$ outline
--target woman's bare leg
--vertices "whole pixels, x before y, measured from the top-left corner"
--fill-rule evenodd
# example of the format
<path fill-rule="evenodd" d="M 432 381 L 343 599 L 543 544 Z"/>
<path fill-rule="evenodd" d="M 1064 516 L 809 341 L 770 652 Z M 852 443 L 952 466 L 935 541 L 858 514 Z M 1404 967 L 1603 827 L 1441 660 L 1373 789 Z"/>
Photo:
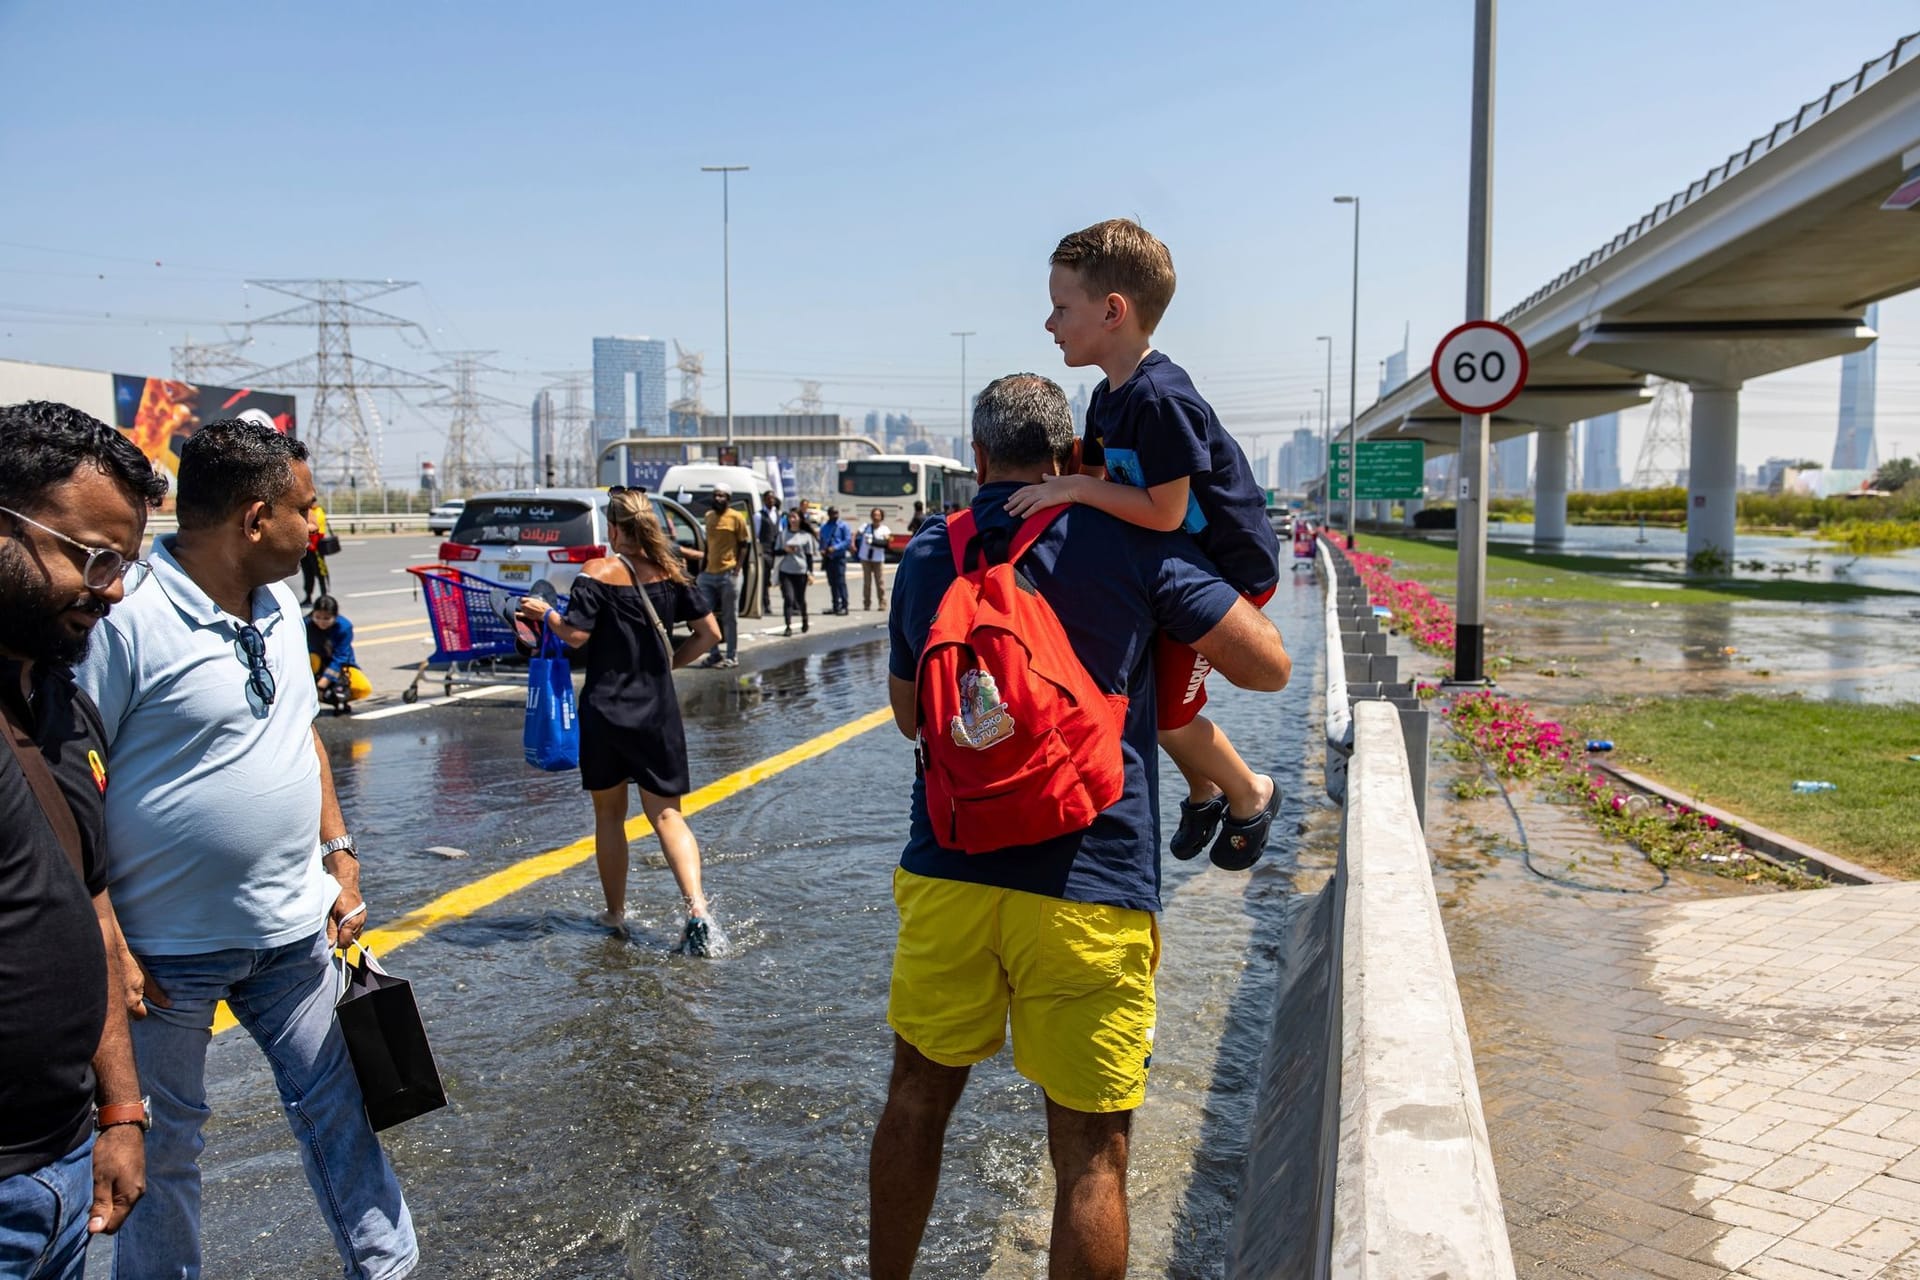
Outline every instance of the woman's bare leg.
<path fill-rule="evenodd" d="M 591 792 L 595 818 L 595 851 L 597 867 L 609 914 L 619 917 L 624 911 L 630 851 L 625 825 L 629 805 L 627 783 L 615 787 Z"/>
<path fill-rule="evenodd" d="M 702 889 L 700 851 L 695 838 L 679 809 L 680 797 L 663 797 L 641 788 L 640 793 L 644 810 L 660 840 L 663 854 L 692 915 L 702 917 L 708 915 L 708 905 Z"/>

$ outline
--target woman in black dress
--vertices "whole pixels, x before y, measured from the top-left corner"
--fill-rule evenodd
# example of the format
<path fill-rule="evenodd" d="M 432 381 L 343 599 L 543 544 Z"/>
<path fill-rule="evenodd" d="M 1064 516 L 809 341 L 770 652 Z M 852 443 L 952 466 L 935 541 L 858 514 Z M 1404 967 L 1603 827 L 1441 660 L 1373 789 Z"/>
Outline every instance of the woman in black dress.
<path fill-rule="evenodd" d="M 688 907 L 680 948 L 693 955 L 708 955 L 711 935 L 697 843 L 679 808 L 690 788 L 684 731 L 671 672 L 698 659 L 721 638 L 709 607 L 644 496 L 637 490 L 614 488 L 608 511 L 612 555 L 588 562 L 570 588 L 565 615 L 550 602 L 534 596 L 521 601 L 520 616 L 531 627 L 547 626 L 568 648 L 585 651 L 586 671 L 579 707 L 581 778 L 595 808 L 596 860 L 607 907 L 601 923 L 623 930 L 630 848 L 625 829 L 629 782 L 639 787 L 642 804 Z M 675 620 L 690 622 L 694 633 L 675 647 L 669 638 Z"/>

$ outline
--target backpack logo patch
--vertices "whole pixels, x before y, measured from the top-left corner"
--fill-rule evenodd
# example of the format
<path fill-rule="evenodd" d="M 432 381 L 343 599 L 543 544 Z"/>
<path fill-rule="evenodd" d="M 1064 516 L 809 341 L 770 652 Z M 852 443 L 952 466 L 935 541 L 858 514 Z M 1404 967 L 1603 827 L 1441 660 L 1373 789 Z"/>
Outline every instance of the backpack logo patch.
<path fill-rule="evenodd" d="M 984 750 L 1012 736 L 1016 725 L 1002 702 L 992 673 L 976 668 L 970 668 L 960 673 L 958 678 L 960 713 L 950 720 L 950 732 L 956 745 L 973 750 Z"/>

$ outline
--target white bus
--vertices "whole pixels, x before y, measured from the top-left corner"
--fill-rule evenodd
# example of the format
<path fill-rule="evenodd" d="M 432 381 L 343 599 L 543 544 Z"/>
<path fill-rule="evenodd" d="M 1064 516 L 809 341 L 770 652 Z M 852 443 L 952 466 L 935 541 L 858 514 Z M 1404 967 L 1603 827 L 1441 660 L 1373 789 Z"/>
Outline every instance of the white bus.
<path fill-rule="evenodd" d="M 848 524 L 858 529 L 876 507 L 882 510 L 885 522 L 893 533 L 891 556 L 897 559 L 907 542 L 907 527 L 917 500 L 928 514 L 943 513 L 950 504 L 969 505 L 979 488 L 972 468 L 953 459 L 929 455 L 875 455 L 839 462 L 836 503 Z"/>

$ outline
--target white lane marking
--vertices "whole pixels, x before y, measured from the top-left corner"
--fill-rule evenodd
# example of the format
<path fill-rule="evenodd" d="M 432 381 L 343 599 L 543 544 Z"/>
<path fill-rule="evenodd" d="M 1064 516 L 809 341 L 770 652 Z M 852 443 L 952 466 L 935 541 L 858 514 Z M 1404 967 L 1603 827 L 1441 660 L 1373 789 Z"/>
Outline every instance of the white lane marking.
<path fill-rule="evenodd" d="M 348 599 L 358 599 L 401 594 L 412 594 L 416 589 L 412 587 L 386 589 L 349 593 L 344 597 Z"/>
<path fill-rule="evenodd" d="M 511 695 L 514 699 L 525 699 L 524 687 L 512 686 L 486 686 L 461 691 L 441 698 L 423 699 L 413 704 L 401 704 L 353 714 L 352 720 L 358 722 L 371 721 L 411 713 L 424 711 L 448 703 L 486 697 Z"/>
<path fill-rule="evenodd" d="M 421 631 L 410 634 L 397 636 L 385 636 L 365 641 L 359 644 L 358 648 L 367 648 L 396 643 L 428 643 L 431 638 L 427 632 Z"/>

